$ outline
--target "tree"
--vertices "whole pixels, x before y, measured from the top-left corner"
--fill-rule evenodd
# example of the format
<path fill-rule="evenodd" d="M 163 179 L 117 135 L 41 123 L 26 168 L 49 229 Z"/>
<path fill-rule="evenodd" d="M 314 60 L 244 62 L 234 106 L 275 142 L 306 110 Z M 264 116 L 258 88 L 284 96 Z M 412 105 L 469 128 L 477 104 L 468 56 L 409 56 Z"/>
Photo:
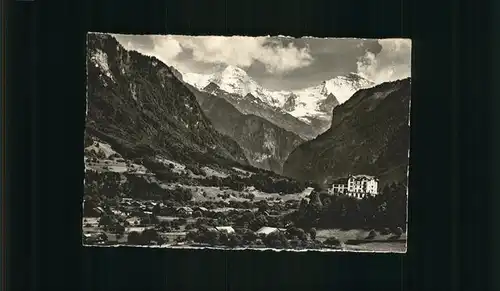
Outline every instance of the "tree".
<path fill-rule="evenodd" d="M 318 192 L 313 191 L 310 195 L 309 197 L 310 199 L 309 205 L 317 205 L 320 209 L 323 205 L 320 198 L 320 196 Z"/>
<path fill-rule="evenodd" d="M 242 244 L 242 239 L 240 235 L 236 234 L 232 233 L 234 234 L 230 234 L 229 237 L 228 245 L 231 247 L 236 247 Z"/>
<path fill-rule="evenodd" d="M 294 227 L 289 227 L 291 228 L 287 229 L 287 235 L 289 239 L 296 237 L 301 240 L 307 240 L 307 236 L 304 230 L 300 228 Z"/>
<path fill-rule="evenodd" d="M 322 205 L 326 206 L 330 205 L 331 201 L 331 198 L 329 197 L 325 197 L 322 201 Z"/>
<path fill-rule="evenodd" d="M 254 232 L 248 229 L 244 229 L 241 234 L 242 235 L 242 239 L 248 244 L 249 243 L 255 242 L 258 238 L 258 235 Z"/>
<path fill-rule="evenodd" d="M 135 231 L 133 231 L 129 233 L 127 237 L 127 243 L 133 245 L 141 245 L 142 243 L 141 238 L 139 233 Z"/>
<path fill-rule="evenodd" d="M 316 236 L 317 232 L 315 228 L 311 228 L 309 232 L 310 236 L 312 240 L 316 240 Z"/>
<path fill-rule="evenodd" d="M 119 234 L 123 235 L 123 234 L 125 231 L 125 227 L 123 225 L 119 224 L 118 224 L 116 225 L 115 226 L 115 230 L 117 234 Z"/>
<path fill-rule="evenodd" d="M 338 239 L 334 237 L 329 237 L 331 238 L 327 238 L 323 243 L 326 245 L 337 246 L 337 247 L 341 245 L 341 241 Z"/>
<path fill-rule="evenodd" d="M 262 200 L 258 202 L 258 212 L 262 213 L 268 210 L 269 209 L 269 205 L 268 204 L 265 200 Z"/>
<path fill-rule="evenodd" d="M 174 199 L 178 202 L 184 202 L 189 201 L 192 199 L 193 195 L 190 189 L 182 188 L 174 188 L 176 189 L 172 190 Z"/>
<path fill-rule="evenodd" d="M 85 217 L 98 217 L 100 214 L 95 210 L 98 206 L 97 200 L 87 195 L 87 196 L 88 197 L 84 198 L 83 215 Z"/>
<path fill-rule="evenodd" d="M 381 235 L 388 235 L 392 232 L 391 231 L 390 229 L 386 227 L 387 228 L 383 228 L 381 231 Z"/>
<path fill-rule="evenodd" d="M 196 242 L 200 242 L 200 234 L 199 236 L 198 232 L 194 231 L 189 231 L 186 235 L 186 240 Z"/>
<path fill-rule="evenodd" d="M 100 233 L 99 235 L 99 239 L 100 239 L 105 242 L 109 241 L 108 240 L 108 236 L 104 233 Z"/>
<path fill-rule="evenodd" d="M 161 208 L 159 204 L 156 204 L 152 209 L 153 216 L 154 215 L 156 216 L 161 214 Z"/>
<path fill-rule="evenodd" d="M 369 234 L 367 235 L 368 236 L 365 238 L 370 240 L 375 238 L 377 234 L 376 233 L 374 230 L 370 230 Z"/>
<path fill-rule="evenodd" d="M 103 226 L 107 227 L 112 225 L 116 222 L 115 221 L 110 215 L 103 215 L 99 220 L 99 226 Z"/>
<path fill-rule="evenodd" d="M 400 237 L 403 233 L 403 229 L 401 227 L 397 227 L 394 231 L 395 236 Z"/>
<path fill-rule="evenodd" d="M 163 240 L 155 229 L 146 229 L 140 234 L 140 238 L 143 244 L 149 244 L 152 242 L 163 243 Z"/>
<path fill-rule="evenodd" d="M 221 233 L 220 231 L 219 238 L 219 242 L 223 245 L 228 245 L 229 243 L 229 236 L 228 232 L 224 231 L 222 231 Z"/>
<path fill-rule="evenodd" d="M 277 231 L 269 234 L 263 238 L 263 241 L 265 245 L 273 248 L 280 248 L 285 247 L 285 248 L 289 247 L 289 243 L 287 239 L 283 233 L 279 231 Z"/>
<path fill-rule="evenodd" d="M 204 236 L 204 242 L 205 242 L 212 245 L 217 245 L 219 242 L 219 237 L 220 233 L 216 231 L 212 231 L 210 230 L 206 232 L 205 231 L 203 238 Z"/>
<path fill-rule="evenodd" d="M 236 219 L 234 220 L 236 225 L 241 226 L 247 225 L 248 226 L 255 218 L 255 216 L 253 212 L 245 212 L 245 213 L 238 215 Z"/>
<path fill-rule="evenodd" d="M 250 222 L 250 228 L 255 231 L 256 231 L 262 227 L 267 225 L 268 223 L 266 216 L 262 215 L 259 215 L 254 219 Z"/>
<path fill-rule="evenodd" d="M 299 207 L 298 209 L 299 213 L 300 216 L 305 215 L 305 212 L 306 214 L 308 204 L 309 204 L 307 200 L 303 198 L 300 202 Z"/>

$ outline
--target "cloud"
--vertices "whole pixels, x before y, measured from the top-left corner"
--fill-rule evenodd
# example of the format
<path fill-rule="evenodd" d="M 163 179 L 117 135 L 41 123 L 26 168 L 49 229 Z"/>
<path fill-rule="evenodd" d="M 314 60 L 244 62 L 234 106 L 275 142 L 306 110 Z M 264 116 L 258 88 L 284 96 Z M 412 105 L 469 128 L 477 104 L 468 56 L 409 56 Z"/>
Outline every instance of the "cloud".
<path fill-rule="evenodd" d="M 382 48 L 378 54 L 368 51 L 366 51 L 363 57 L 358 58 L 357 65 L 358 73 L 375 82 L 375 83 L 379 83 L 401 79 L 411 76 L 411 39 L 384 39 L 378 41 Z"/>
<path fill-rule="evenodd" d="M 193 60 L 200 62 L 212 64 L 232 65 L 246 69 L 256 62 L 263 64 L 269 73 L 278 74 L 282 74 L 310 65 L 313 59 L 307 48 L 309 47 L 298 48 L 291 43 L 285 45 L 281 42 L 273 41 L 265 37 L 247 37 L 239 36 L 227 37 L 215 36 L 193 37 L 177 36 L 176 39 L 184 49 L 191 51 Z"/>
<path fill-rule="evenodd" d="M 173 66 L 182 72 L 188 72 L 209 74 L 217 71 L 226 65 L 231 65 L 239 67 L 247 71 L 250 76 L 263 85 L 275 90 L 298 89 L 318 84 L 322 81 L 353 72 L 357 72 L 378 83 L 409 77 L 411 73 L 411 39 L 359 39 L 307 38 L 224 36 L 192 36 L 170 35 L 123 35 L 113 35 L 126 49 L 135 50 L 146 55 L 153 55 L 169 66 Z"/>
<path fill-rule="evenodd" d="M 180 43 L 174 37 L 170 36 L 163 37 L 155 37 L 154 40 L 155 47 L 154 49 L 158 58 L 168 64 L 171 61 L 176 59 L 176 58 L 183 50 Z"/>

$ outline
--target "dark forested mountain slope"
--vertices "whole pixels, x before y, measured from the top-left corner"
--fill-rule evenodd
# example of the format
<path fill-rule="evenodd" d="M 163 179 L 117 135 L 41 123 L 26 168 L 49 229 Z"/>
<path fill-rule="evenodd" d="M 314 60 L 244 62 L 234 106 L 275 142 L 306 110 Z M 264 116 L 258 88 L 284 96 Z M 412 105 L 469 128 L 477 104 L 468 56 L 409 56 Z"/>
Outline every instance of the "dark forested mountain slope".
<path fill-rule="evenodd" d="M 251 165 L 278 173 L 282 173 L 283 164 L 292 150 L 305 141 L 297 135 L 283 129 L 263 118 L 252 114 L 243 114 L 230 103 L 224 99 L 199 90 L 192 86 L 187 85 L 195 95 L 201 107 L 216 129 L 220 132 L 234 139 L 242 148 Z"/>

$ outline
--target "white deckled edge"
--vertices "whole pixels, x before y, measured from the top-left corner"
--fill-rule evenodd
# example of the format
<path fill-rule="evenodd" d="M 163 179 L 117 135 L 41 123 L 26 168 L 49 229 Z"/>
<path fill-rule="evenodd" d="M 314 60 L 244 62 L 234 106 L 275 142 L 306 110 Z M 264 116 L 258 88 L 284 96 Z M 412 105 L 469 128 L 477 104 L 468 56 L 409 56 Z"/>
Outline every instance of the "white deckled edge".
<path fill-rule="evenodd" d="M 276 35 L 263 35 L 259 36 L 237 35 L 191 35 L 169 34 L 142 34 L 120 33 L 109 33 L 96 31 L 90 32 L 87 33 L 100 34 L 105 34 L 114 36 L 118 35 L 119 36 L 188 36 L 193 38 L 204 37 L 222 37 L 227 38 L 236 37 L 259 38 L 273 38 L 273 37 L 277 38 L 300 39 L 346 39 L 350 40 L 354 39 L 365 40 L 391 39 L 406 40 L 411 40 L 411 38 L 380 38 L 358 37 L 334 37 L 336 36 L 328 37 L 306 36 L 294 37 L 280 34 Z"/>
<path fill-rule="evenodd" d="M 409 99 L 408 120 L 408 125 L 410 133 L 409 138 L 408 156 L 407 177 L 406 193 L 407 197 L 406 210 L 406 233 L 405 250 L 407 251 L 408 247 L 409 227 L 409 195 L 410 173 L 410 165 L 411 147 L 411 143 L 412 139 L 411 134 L 411 116 L 412 118 L 411 111 L 412 90 L 411 83 L 411 76 L 410 78 L 410 95 Z"/>

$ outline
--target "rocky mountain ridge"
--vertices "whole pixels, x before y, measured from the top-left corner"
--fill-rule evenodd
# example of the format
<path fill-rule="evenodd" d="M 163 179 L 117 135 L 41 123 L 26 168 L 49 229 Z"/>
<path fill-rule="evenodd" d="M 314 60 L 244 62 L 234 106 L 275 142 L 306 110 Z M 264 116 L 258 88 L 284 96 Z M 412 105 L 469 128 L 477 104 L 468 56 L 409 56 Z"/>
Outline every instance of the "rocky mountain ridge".
<path fill-rule="evenodd" d="M 223 70 L 211 75 L 192 73 L 186 73 L 182 74 L 185 82 L 190 84 L 198 89 L 223 98 L 232 103 L 237 109 L 246 114 L 253 114 L 265 118 L 269 121 L 289 131 L 294 132 L 304 138 L 310 139 L 325 131 L 330 125 L 330 113 L 333 108 L 350 97 L 357 90 L 373 86 L 373 82 L 364 78 L 358 74 L 353 73 L 327 80 L 317 85 L 299 90 L 287 91 L 272 91 L 261 86 L 242 69 L 232 66 L 228 66 Z M 287 119 L 285 123 L 280 120 Z"/>
<path fill-rule="evenodd" d="M 243 151 L 235 141 L 217 131 L 204 114 L 192 92 L 180 81 L 175 77 L 177 73 L 155 58 L 143 55 L 134 51 L 127 51 L 109 34 L 91 33 L 88 37 L 87 66 L 88 84 L 86 135 L 93 135 L 108 143 L 124 156 L 130 158 L 161 155 L 167 158 L 187 163 L 248 164 Z"/>

